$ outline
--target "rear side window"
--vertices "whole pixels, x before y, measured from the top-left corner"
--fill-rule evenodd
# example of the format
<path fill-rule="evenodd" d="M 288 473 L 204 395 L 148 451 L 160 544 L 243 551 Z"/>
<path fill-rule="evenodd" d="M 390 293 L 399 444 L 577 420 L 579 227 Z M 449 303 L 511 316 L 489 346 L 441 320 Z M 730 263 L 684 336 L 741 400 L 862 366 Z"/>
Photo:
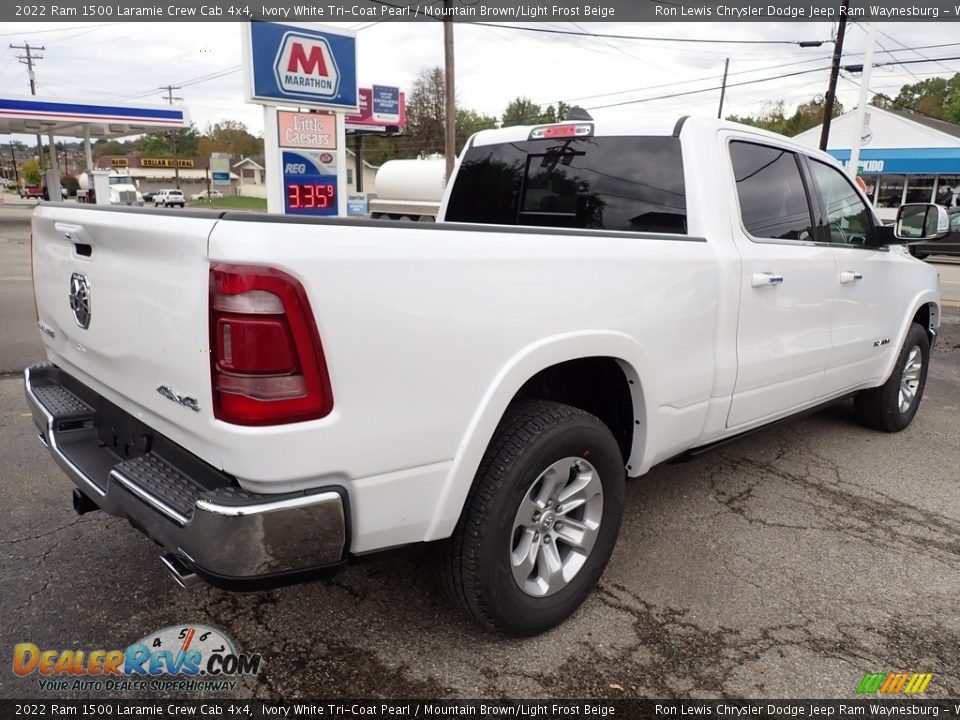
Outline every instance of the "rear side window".
<path fill-rule="evenodd" d="M 446 220 L 456 222 L 672 233 L 686 233 L 687 223 L 685 192 L 680 141 L 672 137 L 590 137 L 530 141 L 473 147 L 468 150 L 461 163 L 447 207 Z"/>
<path fill-rule="evenodd" d="M 778 148 L 736 141 L 730 143 L 730 152 L 743 225 L 749 234 L 758 238 L 797 240 L 813 240 L 813 223 L 808 198 L 795 154 Z"/>

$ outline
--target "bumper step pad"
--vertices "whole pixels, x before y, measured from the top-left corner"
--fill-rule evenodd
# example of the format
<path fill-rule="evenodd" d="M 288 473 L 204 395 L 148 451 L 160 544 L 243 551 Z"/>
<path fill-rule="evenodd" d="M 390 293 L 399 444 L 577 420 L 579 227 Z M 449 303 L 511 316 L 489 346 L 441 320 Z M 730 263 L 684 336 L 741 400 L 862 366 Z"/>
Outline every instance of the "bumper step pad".
<path fill-rule="evenodd" d="M 178 521 L 182 518 L 187 521 L 192 517 L 196 502 L 207 490 L 203 486 L 191 479 L 162 459 L 152 454 L 148 454 L 118 464 L 112 474 L 120 476 L 129 482 L 120 481 L 129 487 L 128 482 L 133 484 L 150 496 L 177 513 L 179 517 L 173 517 Z"/>
<path fill-rule="evenodd" d="M 77 417 L 93 415 L 94 409 L 67 389 L 61 386 L 53 385 L 44 385 L 34 388 L 34 393 L 40 401 L 57 420 L 68 419 L 73 419 Z"/>

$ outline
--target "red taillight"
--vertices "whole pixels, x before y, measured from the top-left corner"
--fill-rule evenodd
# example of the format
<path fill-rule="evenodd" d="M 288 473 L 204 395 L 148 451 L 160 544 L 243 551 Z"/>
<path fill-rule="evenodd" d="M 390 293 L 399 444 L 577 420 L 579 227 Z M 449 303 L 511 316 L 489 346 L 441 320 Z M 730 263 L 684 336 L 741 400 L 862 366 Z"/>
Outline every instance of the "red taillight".
<path fill-rule="evenodd" d="M 277 269 L 263 267 L 213 264 L 210 271 L 210 306 L 211 368 L 215 417 L 226 422 L 244 425 L 282 424 L 322 418 L 331 412 L 333 403 L 328 374 L 317 327 L 304 289 L 296 279 Z"/>

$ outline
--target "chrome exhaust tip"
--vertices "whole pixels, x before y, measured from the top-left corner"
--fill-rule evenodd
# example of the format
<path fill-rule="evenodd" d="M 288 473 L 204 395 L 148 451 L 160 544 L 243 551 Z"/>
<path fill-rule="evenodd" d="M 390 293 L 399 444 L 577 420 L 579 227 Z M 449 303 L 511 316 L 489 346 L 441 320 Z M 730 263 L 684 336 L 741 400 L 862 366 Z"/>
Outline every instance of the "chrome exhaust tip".
<path fill-rule="evenodd" d="M 161 562 L 169 573 L 176 584 L 182 588 L 186 589 L 196 585 L 202 582 L 201 578 L 195 573 L 178 557 L 171 553 L 167 553 L 160 556 Z"/>
<path fill-rule="evenodd" d="M 72 490 L 72 502 L 73 508 L 77 515 L 81 516 L 87 513 L 100 510 L 101 508 L 86 495 L 78 489 Z"/>

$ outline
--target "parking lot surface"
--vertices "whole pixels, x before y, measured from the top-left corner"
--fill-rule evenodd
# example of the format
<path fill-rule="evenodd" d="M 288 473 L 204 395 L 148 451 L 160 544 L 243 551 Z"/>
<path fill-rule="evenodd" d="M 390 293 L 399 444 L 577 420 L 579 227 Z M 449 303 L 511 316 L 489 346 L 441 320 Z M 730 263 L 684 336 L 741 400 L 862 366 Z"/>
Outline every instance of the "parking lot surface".
<path fill-rule="evenodd" d="M 66 697 L 39 690 L 36 674 L 20 679 L 10 670 L 14 644 L 27 641 L 48 649 L 121 649 L 151 632 L 171 625 L 203 624 L 224 630 L 242 651 L 264 655 L 261 675 L 243 680 L 223 697 L 786 697 L 851 697 L 866 672 L 933 672 L 926 697 L 960 697 L 960 535 L 960 432 L 960 326 L 948 321 L 936 348 L 923 404 L 911 428 L 894 436 L 859 428 L 848 404 L 776 426 L 688 464 L 662 466 L 628 485 L 621 538 L 599 587 L 574 618 L 540 637 L 519 640 L 484 634 L 449 610 L 430 575 L 429 548 L 368 559 L 331 578 L 263 592 L 233 594 L 202 585 L 185 592 L 173 584 L 159 564 L 157 547 L 126 523 L 97 512 L 77 518 L 70 506 L 70 484 L 38 441 L 24 401 L 18 365 L 41 359 L 36 338 L 19 338 L 17 328 L 34 326 L 32 300 L 12 302 L 9 287 L 0 298 L 0 482 L 0 654 L 0 697 Z M 0 270 L 29 275 L 29 261 L 13 225 L 0 227 Z"/>

